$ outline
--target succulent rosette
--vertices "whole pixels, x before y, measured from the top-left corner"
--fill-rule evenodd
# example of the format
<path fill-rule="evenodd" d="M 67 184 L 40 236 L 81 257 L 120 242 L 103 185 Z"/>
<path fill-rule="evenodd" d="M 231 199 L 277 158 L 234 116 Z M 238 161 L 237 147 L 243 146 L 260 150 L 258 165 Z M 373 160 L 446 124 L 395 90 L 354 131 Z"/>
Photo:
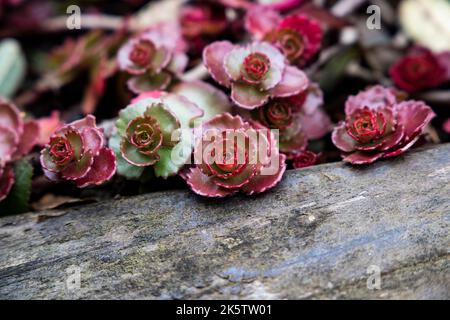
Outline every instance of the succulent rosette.
<path fill-rule="evenodd" d="M 226 197 L 241 191 L 249 195 L 263 192 L 275 186 L 281 179 L 286 168 L 284 155 L 279 154 L 275 136 L 266 128 L 255 122 L 246 122 L 239 116 L 233 116 L 228 113 L 223 113 L 203 123 L 202 127 L 196 135 L 196 145 L 194 153 L 196 165 L 188 170 L 183 176 L 192 190 L 199 195 L 207 197 Z M 259 135 L 258 130 L 264 130 Z"/>
<path fill-rule="evenodd" d="M 140 178 L 146 168 L 153 170 L 155 176 L 165 178 L 177 174 L 181 167 L 187 162 L 192 152 L 192 142 L 189 135 L 184 131 L 193 128 L 195 120 L 200 119 L 204 112 L 184 96 L 159 92 L 153 92 L 134 99 L 132 104 L 120 111 L 116 124 L 117 132 L 111 137 L 109 144 L 115 152 L 118 159 L 118 173 L 128 178 Z"/>
<path fill-rule="evenodd" d="M 258 109 L 252 110 L 251 114 L 252 118 L 268 128 L 279 130 L 279 150 L 290 158 L 293 155 L 302 151 L 308 146 L 308 139 L 299 120 L 299 111 L 305 99 L 305 93 L 288 98 L 279 98 L 270 100 L 268 103 Z"/>
<path fill-rule="evenodd" d="M 407 55 L 403 57 L 390 68 L 390 75 L 397 87 L 409 92 L 416 92 L 424 89 L 436 87 L 442 84 L 450 79 L 448 73 L 448 62 L 450 59 L 445 55 L 438 55 L 424 48 L 415 48 Z"/>
<path fill-rule="evenodd" d="M 284 18 L 278 23 L 277 27 L 264 35 L 263 40 L 273 44 L 283 52 L 290 64 L 299 66 L 303 66 L 309 62 L 317 53 L 321 49 L 322 34 L 322 30 L 319 22 L 304 15 L 292 15 Z"/>
<path fill-rule="evenodd" d="M 299 169 L 308 167 L 316 165 L 319 161 L 319 155 L 315 153 L 308 150 L 304 150 L 298 154 L 293 158 L 292 163 L 294 169 Z"/>
<path fill-rule="evenodd" d="M 82 119 L 75 121 L 60 128 L 50 137 L 50 141 L 41 152 L 40 161 L 46 177 L 54 181 L 59 181 L 63 180 L 72 181 L 80 188 L 95 185 L 99 185 L 111 179 L 116 171 L 116 158 L 112 150 L 104 146 L 105 141 L 103 131 L 96 126 L 96 120 L 94 116 L 89 115 Z"/>
<path fill-rule="evenodd" d="M 12 160 L 14 160 L 29 153 L 37 143 L 39 138 L 40 129 L 36 121 L 32 120 L 25 120 L 23 114 L 19 112 L 19 111 L 15 105 L 0 97 L 0 162 L 6 163 Z"/>
<path fill-rule="evenodd" d="M 164 37 L 164 33 L 160 30 L 166 30 L 159 26 L 158 29 L 150 29 L 131 39 L 121 47 L 118 53 L 118 64 L 120 69 L 129 73 L 131 76 L 127 83 L 130 90 L 137 94 L 149 91 L 158 90 L 162 90 L 168 87 L 173 77 L 178 75 L 183 71 L 186 66 L 188 61 L 187 56 L 176 47 L 174 39 L 174 44 L 169 45 Z"/>
<path fill-rule="evenodd" d="M 12 166 L 12 162 L 28 154 L 33 148 L 37 144 L 40 132 L 38 124 L 33 120 L 25 120 L 23 114 L 21 114 L 15 105 L 0 97 L 0 201 L 6 198 L 15 182 L 14 171 Z"/>
<path fill-rule="evenodd" d="M 338 125 L 334 130 L 332 136 L 333 143 L 341 150 L 344 161 L 354 164 L 369 164 L 379 159 L 400 155 L 414 145 L 421 136 L 425 127 L 435 115 L 431 108 L 420 101 L 409 100 L 405 101 L 399 93 L 391 89 L 379 86 L 375 86 L 354 96 L 349 97 L 345 105 L 346 120 Z"/>
<path fill-rule="evenodd" d="M 279 50 L 270 44 L 265 42 L 255 42 L 245 46 L 234 45 L 227 41 L 215 42 L 206 47 L 203 52 L 203 60 L 212 77 L 220 84 L 231 89 L 231 98 L 235 104 L 246 109 L 253 109 L 263 105 L 271 98 L 293 96 L 303 91 L 308 87 L 309 81 L 306 75 L 300 70 L 294 67 L 286 65 L 284 56 Z"/>
<path fill-rule="evenodd" d="M 331 131 L 331 122 L 328 116 L 322 108 L 323 100 L 323 94 L 319 87 L 315 84 L 311 84 L 309 88 L 298 95 L 286 98 L 279 98 L 273 99 L 263 106 L 251 111 L 251 117 L 265 126 L 269 128 L 279 130 L 279 146 L 280 152 L 285 153 L 289 159 L 295 156 L 295 155 L 304 151 L 308 144 L 308 140 L 319 139 Z"/>

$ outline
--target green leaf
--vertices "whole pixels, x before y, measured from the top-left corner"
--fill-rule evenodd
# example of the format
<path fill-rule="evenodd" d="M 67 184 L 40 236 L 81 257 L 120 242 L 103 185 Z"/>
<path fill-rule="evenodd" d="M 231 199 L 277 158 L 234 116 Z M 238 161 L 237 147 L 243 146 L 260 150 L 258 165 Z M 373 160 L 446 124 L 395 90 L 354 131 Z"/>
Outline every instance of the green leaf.
<path fill-rule="evenodd" d="M 203 121 L 207 121 L 219 114 L 227 112 L 231 112 L 231 104 L 227 96 L 221 91 L 209 84 L 201 81 L 194 81 L 190 82 L 183 82 L 177 85 L 173 88 L 172 92 L 179 94 L 186 97 L 204 111 L 204 116 L 200 119 Z"/>
<path fill-rule="evenodd" d="M 31 191 L 32 178 L 33 172 L 33 168 L 28 159 L 24 159 L 18 160 L 14 165 L 15 183 L 8 197 L 4 201 L 0 202 L 0 212 L 3 214 L 17 214 L 27 212 L 29 208 L 29 202 Z"/>
<path fill-rule="evenodd" d="M 26 60 L 18 42 L 13 39 L 6 39 L 0 42 L 0 95 L 8 98 L 12 98 L 24 79 L 26 70 Z"/>
<path fill-rule="evenodd" d="M 333 57 L 328 61 L 320 72 L 316 74 L 315 81 L 319 83 L 320 87 L 326 92 L 333 90 L 337 84 L 341 79 L 344 75 L 347 67 L 349 63 L 359 58 L 360 53 L 356 47 L 348 47 L 341 51 Z"/>
<path fill-rule="evenodd" d="M 197 106 L 187 98 L 183 96 L 176 94 L 168 94 L 162 97 L 163 102 L 165 105 L 178 119 L 182 128 L 192 128 L 194 125 L 196 119 L 200 119 L 204 113 L 202 109 Z"/>
<path fill-rule="evenodd" d="M 158 101 L 152 98 L 147 98 L 149 99 L 144 99 L 137 102 L 128 106 L 120 111 L 118 120 L 116 121 L 116 125 L 118 132 L 121 136 L 126 136 L 126 130 L 128 126 L 129 122 L 137 117 L 142 117 L 147 108 Z"/>
<path fill-rule="evenodd" d="M 155 174 L 158 177 L 167 178 L 174 175 L 178 173 L 183 166 L 187 163 L 190 158 L 192 151 L 192 143 L 190 137 L 186 134 L 181 135 L 181 140 L 175 147 L 171 148 L 164 147 L 160 148 L 158 152 L 160 159 L 154 166 Z"/>
<path fill-rule="evenodd" d="M 121 137 L 116 134 L 111 137 L 109 141 L 109 146 L 114 152 L 116 156 L 117 166 L 117 173 L 129 179 L 139 179 L 143 172 L 145 168 L 132 165 L 125 160 L 122 156 L 120 150 L 120 145 Z"/>

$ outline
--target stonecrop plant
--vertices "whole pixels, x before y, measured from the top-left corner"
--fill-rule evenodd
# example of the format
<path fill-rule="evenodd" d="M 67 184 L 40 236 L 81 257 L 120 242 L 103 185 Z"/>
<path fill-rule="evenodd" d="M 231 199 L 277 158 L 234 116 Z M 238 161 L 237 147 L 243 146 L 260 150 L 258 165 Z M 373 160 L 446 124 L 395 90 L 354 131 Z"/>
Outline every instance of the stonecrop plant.
<path fill-rule="evenodd" d="M 99 19 L 82 16 L 83 28 L 69 33 L 56 18 L 61 6 L 45 0 L 49 10 L 36 15 L 36 1 L 10 1 L 0 5 L 0 34 L 19 37 L 0 40 L 0 211 L 13 213 L 38 208 L 52 208 L 47 199 L 78 201 L 87 197 L 101 198 L 183 187 L 206 198 L 222 198 L 240 194 L 251 196 L 271 190 L 281 181 L 286 170 L 307 168 L 318 164 L 343 160 L 349 166 L 364 165 L 399 156 L 412 148 L 450 140 L 449 86 L 450 82 L 450 39 L 438 21 L 450 21 L 444 1 L 431 11 L 439 9 L 442 20 L 434 21 L 435 15 L 414 14 L 414 22 L 404 10 L 399 11 L 400 25 L 390 18 L 383 19 L 380 28 L 368 29 L 366 12 L 362 5 L 348 2 L 289 0 L 220 0 L 158 1 L 143 5 L 147 1 L 97 2 L 86 4 L 86 12 L 99 14 Z M 393 13 L 401 8 L 385 0 L 382 5 Z M 410 0 L 401 0 L 412 4 L 404 9 L 425 13 Z M 46 37 L 49 31 L 59 31 L 57 37 Z M 39 41 L 30 36 L 36 33 Z"/>
<path fill-rule="evenodd" d="M 431 108 L 419 101 L 409 100 L 403 100 L 402 94 L 392 89 L 376 86 L 348 98 L 345 105 L 346 120 L 335 128 L 332 136 L 333 142 L 343 153 L 343 160 L 355 164 L 369 164 L 381 158 L 386 158 L 400 155 L 413 146 L 419 139 L 423 133 L 425 126 L 429 124 L 435 115 Z"/>
<path fill-rule="evenodd" d="M 267 42 L 254 42 L 244 46 L 234 45 L 227 41 L 219 41 L 211 44 L 204 49 L 203 54 L 203 60 L 211 75 L 219 84 L 231 89 L 231 98 L 234 103 L 240 107 L 247 109 L 253 109 L 261 106 L 271 98 L 284 97 L 292 96 L 298 94 L 303 91 L 308 87 L 309 81 L 306 75 L 300 70 L 293 66 L 287 65 L 285 56 L 275 47 Z"/>
<path fill-rule="evenodd" d="M 118 60 L 119 68 L 127 73 L 131 76 L 127 83 L 130 90 L 137 94 L 149 91 L 166 89 L 169 85 L 174 77 L 179 76 L 185 68 L 188 62 L 187 56 L 177 46 L 177 39 L 173 39 L 174 42 L 170 43 L 170 39 L 177 35 L 176 26 L 168 25 L 158 25 L 130 39 L 122 46 L 118 52 Z"/>
<path fill-rule="evenodd" d="M 281 179 L 286 168 L 285 161 L 285 155 L 279 153 L 275 138 L 272 132 L 255 122 L 246 122 L 239 116 L 233 116 L 228 113 L 223 113 L 203 123 L 200 129 L 200 134 L 196 136 L 196 146 L 194 152 L 197 164 L 184 175 L 187 183 L 194 192 L 200 195 L 208 197 L 225 197 L 241 191 L 249 195 L 263 192 L 275 186 Z"/>
<path fill-rule="evenodd" d="M 155 92 L 149 95 L 144 95 L 136 99 L 128 106 L 120 112 L 116 125 L 117 132 L 110 139 L 110 145 L 118 157 L 118 173 L 129 178 L 140 178 L 146 168 L 150 168 L 156 176 L 165 178 L 175 175 L 187 161 L 191 153 L 191 142 L 186 135 L 181 134 L 183 130 L 191 128 L 195 125 L 195 120 L 203 116 L 203 111 L 184 96 L 159 92 Z M 179 136 L 174 135 L 178 130 Z"/>
<path fill-rule="evenodd" d="M 13 163 L 27 155 L 39 141 L 40 128 L 36 120 L 26 120 L 15 105 L 0 97 L 0 201 L 6 198 L 15 182 L 15 174 L 13 168 Z"/>
<path fill-rule="evenodd" d="M 116 159 L 114 154 L 111 149 L 105 147 L 105 138 L 102 129 L 97 128 L 96 124 L 96 120 L 94 116 L 89 116 L 66 125 L 59 129 L 50 137 L 50 141 L 41 152 L 40 160 L 45 176 L 51 180 L 57 181 L 62 180 L 73 181 L 77 187 L 81 188 L 94 185 L 99 185 L 111 179 L 116 171 Z"/>

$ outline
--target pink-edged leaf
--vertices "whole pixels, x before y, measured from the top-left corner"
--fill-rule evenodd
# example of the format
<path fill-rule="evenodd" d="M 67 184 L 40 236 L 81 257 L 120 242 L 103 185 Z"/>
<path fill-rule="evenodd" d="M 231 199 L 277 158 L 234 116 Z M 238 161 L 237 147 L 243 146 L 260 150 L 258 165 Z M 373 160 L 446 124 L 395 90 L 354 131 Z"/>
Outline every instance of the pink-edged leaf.
<path fill-rule="evenodd" d="M 147 91 L 149 92 L 144 92 L 140 94 L 131 100 L 131 104 L 134 104 L 142 100 L 144 100 L 150 98 L 158 99 L 159 98 L 166 93 L 162 91 Z"/>
<path fill-rule="evenodd" d="M 130 143 L 127 139 L 123 139 L 120 146 L 121 155 L 126 161 L 135 166 L 142 167 L 149 166 L 153 165 L 160 160 L 160 156 L 156 153 L 151 154 L 147 154 L 141 153 L 139 149 Z"/>
<path fill-rule="evenodd" d="M 76 180 L 80 179 L 86 175 L 89 171 L 90 170 L 93 163 L 94 158 L 90 150 L 86 152 L 85 152 L 81 159 L 77 161 L 75 161 L 71 163 L 62 170 L 61 173 L 62 177 L 67 180 Z"/>
<path fill-rule="evenodd" d="M 76 180 L 77 187 L 82 188 L 92 185 L 100 185 L 109 180 L 110 180 L 115 173 L 117 168 L 116 159 L 114 152 L 110 149 L 106 148 L 102 148 L 94 159 L 93 163 L 90 170 L 85 176 L 80 179 Z"/>
<path fill-rule="evenodd" d="M 289 159 L 293 154 L 294 155 L 306 149 L 308 145 L 308 138 L 303 130 L 303 126 L 298 122 L 289 127 L 281 131 L 280 134 L 279 148 L 281 152 L 289 155 Z M 297 119 L 293 121 L 298 121 Z"/>
<path fill-rule="evenodd" d="M 398 149 L 392 150 L 388 152 L 383 155 L 383 158 L 389 158 L 398 156 L 402 154 L 412 147 L 415 143 L 419 140 L 420 136 L 416 136 L 415 138 L 404 144 L 399 147 Z"/>
<path fill-rule="evenodd" d="M 75 128 L 76 129 L 81 130 L 87 127 L 95 128 L 96 126 L 96 120 L 95 116 L 91 115 L 87 115 L 87 116 L 79 120 L 77 120 L 69 124 L 71 126 Z"/>
<path fill-rule="evenodd" d="M 24 130 L 19 142 L 18 147 L 15 153 L 15 157 L 23 156 L 27 154 L 38 144 L 40 136 L 40 127 L 37 121 L 32 120 L 24 123 Z"/>
<path fill-rule="evenodd" d="M 204 123 L 203 122 L 202 129 L 204 134 L 208 130 L 217 130 L 218 132 L 222 132 L 226 130 L 236 130 L 243 129 L 245 124 L 244 120 L 239 116 L 234 116 L 227 112 L 217 115 Z"/>
<path fill-rule="evenodd" d="M 238 174 L 229 177 L 225 179 L 221 178 L 213 178 L 213 181 L 219 186 L 226 189 L 238 189 L 242 187 L 248 183 L 257 172 L 256 171 L 256 166 L 252 165 L 246 165 L 244 169 Z"/>
<path fill-rule="evenodd" d="M 345 155 L 343 156 L 343 160 L 350 163 L 355 165 L 359 165 L 370 164 L 383 157 L 384 154 L 381 152 L 365 152 L 360 151 Z"/>
<path fill-rule="evenodd" d="M 48 148 L 45 148 L 41 150 L 40 159 L 40 163 L 44 171 L 47 171 L 55 173 L 59 172 L 60 168 L 55 164 L 51 156 L 50 156 Z"/>
<path fill-rule="evenodd" d="M 22 117 L 19 111 L 16 106 L 1 97 L 0 98 L 0 127 L 4 127 L 9 129 L 14 132 L 19 136 L 23 133 L 23 122 Z"/>
<path fill-rule="evenodd" d="M 225 70 L 224 65 L 225 58 L 228 54 L 235 46 L 231 42 L 227 41 L 219 41 L 211 44 L 206 47 L 203 52 L 203 62 L 213 78 L 217 82 L 222 85 L 226 87 L 230 87 L 230 80 Z"/>
<path fill-rule="evenodd" d="M 382 145 L 378 148 L 377 149 L 382 151 L 386 151 L 391 149 L 400 144 L 400 143 L 404 138 L 405 134 L 405 130 L 403 126 L 403 125 L 398 124 L 395 130 L 395 131 L 388 136 L 383 139 L 383 141 Z"/>
<path fill-rule="evenodd" d="M 270 96 L 269 91 L 261 91 L 256 87 L 251 86 L 247 84 L 239 83 L 232 83 L 231 88 L 231 98 L 234 103 L 240 107 L 251 110 L 264 104 L 268 101 Z"/>
<path fill-rule="evenodd" d="M 323 108 L 323 94 L 319 87 L 315 84 L 311 84 L 306 95 L 305 101 L 301 107 L 299 117 L 302 128 L 308 139 L 317 139 L 321 138 L 331 131 L 333 126 L 330 118 Z"/>
<path fill-rule="evenodd" d="M 257 174 L 245 185 L 242 187 L 242 191 L 247 194 L 250 195 L 264 192 L 276 186 L 281 180 L 286 169 L 285 160 L 286 162 L 286 156 L 280 153 L 279 158 L 279 168 L 276 174 L 270 175 Z"/>
<path fill-rule="evenodd" d="M 342 151 L 345 152 L 352 152 L 355 150 L 356 146 L 356 142 L 347 132 L 346 126 L 345 122 L 341 122 L 333 131 L 332 136 L 332 140 L 334 145 Z"/>
<path fill-rule="evenodd" d="M 99 129 L 95 128 L 84 128 L 82 131 L 83 142 L 84 146 L 84 150 L 89 150 L 91 151 L 93 156 L 96 156 L 104 144 L 104 139 L 103 134 Z"/>
<path fill-rule="evenodd" d="M 256 6 L 247 11 L 245 18 L 245 27 L 248 32 L 253 35 L 254 39 L 261 40 L 264 36 L 264 35 L 276 28 L 278 24 L 281 19 L 281 15 L 276 11 L 269 8 L 260 6 Z"/>
<path fill-rule="evenodd" d="M 386 88 L 380 85 L 376 85 L 369 88 L 363 91 L 360 91 L 357 95 L 353 96 L 349 96 L 346 102 L 345 107 L 345 113 L 348 115 L 352 114 L 354 111 L 363 107 L 367 107 L 371 109 L 376 109 L 381 107 L 392 106 L 396 104 L 400 93 L 391 88 Z"/>
<path fill-rule="evenodd" d="M 398 111 L 400 122 L 405 128 L 405 135 L 407 140 L 414 139 L 416 136 L 421 134 L 426 125 L 428 125 L 432 119 L 436 116 L 432 109 L 424 103 L 420 101 L 408 100 L 401 103 L 396 106 L 396 110 Z"/>
<path fill-rule="evenodd" d="M 201 171 L 198 167 L 196 167 L 191 169 L 186 175 L 186 181 L 192 191 L 199 195 L 207 197 L 225 197 L 233 194 L 238 190 L 220 188 L 221 187 L 214 183 L 212 179 Z"/>
<path fill-rule="evenodd" d="M 12 129 L 5 127 L 0 126 L 0 165 L 2 161 L 4 163 L 5 163 L 11 160 L 12 155 L 16 152 L 19 140 L 18 136 Z"/>
<path fill-rule="evenodd" d="M 42 146 L 43 146 L 48 143 L 51 136 L 55 131 L 63 126 L 63 122 L 60 119 L 60 113 L 57 111 L 53 111 L 49 117 L 47 117 L 41 118 L 36 120 L 39 126 L 39 135 L 38 144 Z"/>
<path fill-rule="evenodd" d="M 309 81 L 305 73 L 295 67 L 291 66 L 286 66 L 281 82 L 271 90 L 271 97 L 287 97 L 295 95 L 300 93 L 307 89 L 309 85 Z"/>
<path fill-rule="evenodd" d="M 139 94 L 151 91 L 158 91 L 166 89 L 169 85 L 173 77 L 167 72 L 163 71 L 159 73 L 151 75 L 146 74 L 139 76 L 135 76 L 128 80 L 127 85 L 130 90 L 135 94 Z"/>

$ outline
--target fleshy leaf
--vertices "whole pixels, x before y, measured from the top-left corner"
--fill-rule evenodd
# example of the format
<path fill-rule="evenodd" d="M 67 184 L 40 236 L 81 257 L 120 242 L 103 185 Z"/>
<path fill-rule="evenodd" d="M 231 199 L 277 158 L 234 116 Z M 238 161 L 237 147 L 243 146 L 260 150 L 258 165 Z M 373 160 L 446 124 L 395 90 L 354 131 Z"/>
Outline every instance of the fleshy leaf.
<path fill-rule="evenodd" d="M 171 138 L 172 132 L 180 128 L 180 124 L 175 116 L 168 110 L 167 110 L 163 104 L 154 104 L 144 112 L 146 116 L 150 116 L 157 120 L 159 126 L 164 139 L 163 144 L 167 146 L 174 144 Z"/>
<path fill-rule="evenodd" d="M 267 102 L 270 96 L 268 91 L 261 91 L 257 88 L 246 84 L 236 83 L 232 83 L 232 90 L 231 97 L 234 102 L 239 106 L 246 109 L 250 110 L 260 106 Z"/>
<path fill-rule="evenodd" d="M 15 162 L 14 169 L 15 183 L 10 192 L 8 197 L 4 201 L 0 202 L 0 213 L 5 214 L 15 214 L 22 213 L 28 211 L 29 206 L 29 202 L 31 191 L 32 178 L 33 172 L 33 168 L 28 159 L 24 158 Z"/>
<path fill-rule="evenodd" d="M 114 153 L 111 149 L 103 148 L 99 152 L 99 154 L 95 158 L 90 171 L 82 178 L 76 181 L 77 187 L 82 188 L 91 185 L 99 185 L 109 180 L 113 176 L 116 171 L 116 161 Z"/>
<path fill-rule="evenodd" d="M 6 39 L 0 42 L 0 96 L 11 98 L 15 93 L 21 84 L 25 76 L 26 68 L 26 61 L 19 44 L 15 39 Z"/>
<path fill-rule="evenodd" d="M 175 86 L 172 91 L 189 99 L 193 103 L 195 104 L 205 112 L 201 121 L 207 121 L 219 114 L 231 111 L 231 104 L 227 96 L 221 91 L 209 84 L 201 81 L 193 81 L 191 82 L 183 82 Z"/>
<path fill-rule="evenodd" d="M 203 110 L 198 107 L 187 98 L 183 96 L 175 94 L 169 94 L 161 98 L 164 104 L 178 119 L 182 128 L 189 128 L 193 127 L 195 120 L 203 116 Z"/>
<path fill-rule="evenodd" d="M 120 147 L 121 149 L 121 154 L 123 158 L 131 164 L 138 166 L 143 166 L 141 167 L 149 166 L 155 164 L 159 160 L 157 155 L 147 155 L 140 152 L 139 149 L 130 143 L 126 139 L 122 139 Z"/>
<path fill-rule="evenodd" d="M 111 137 L 109 141 L 109 146 L 114 152 L 116 156 L 117 166 L 117 173 L 129 179 L 138 179 L 142 174 L 144 170 L 144 167 L 135 166 L 126 161 L 122 156 L 120 150 L 120 145 L 121 137 L 117 134 Z"/>
<path fill-rule="evenodd" d="M 162 90 L 166 89 L 170 83 L 172 76 L 168 73 L 164 71 L 156 74 L 150 75 L 146 74 L 139 76 L 132 77 L 127 83 L 130 90 L 136 94 L 145 93 L 143 92 Z"/>

